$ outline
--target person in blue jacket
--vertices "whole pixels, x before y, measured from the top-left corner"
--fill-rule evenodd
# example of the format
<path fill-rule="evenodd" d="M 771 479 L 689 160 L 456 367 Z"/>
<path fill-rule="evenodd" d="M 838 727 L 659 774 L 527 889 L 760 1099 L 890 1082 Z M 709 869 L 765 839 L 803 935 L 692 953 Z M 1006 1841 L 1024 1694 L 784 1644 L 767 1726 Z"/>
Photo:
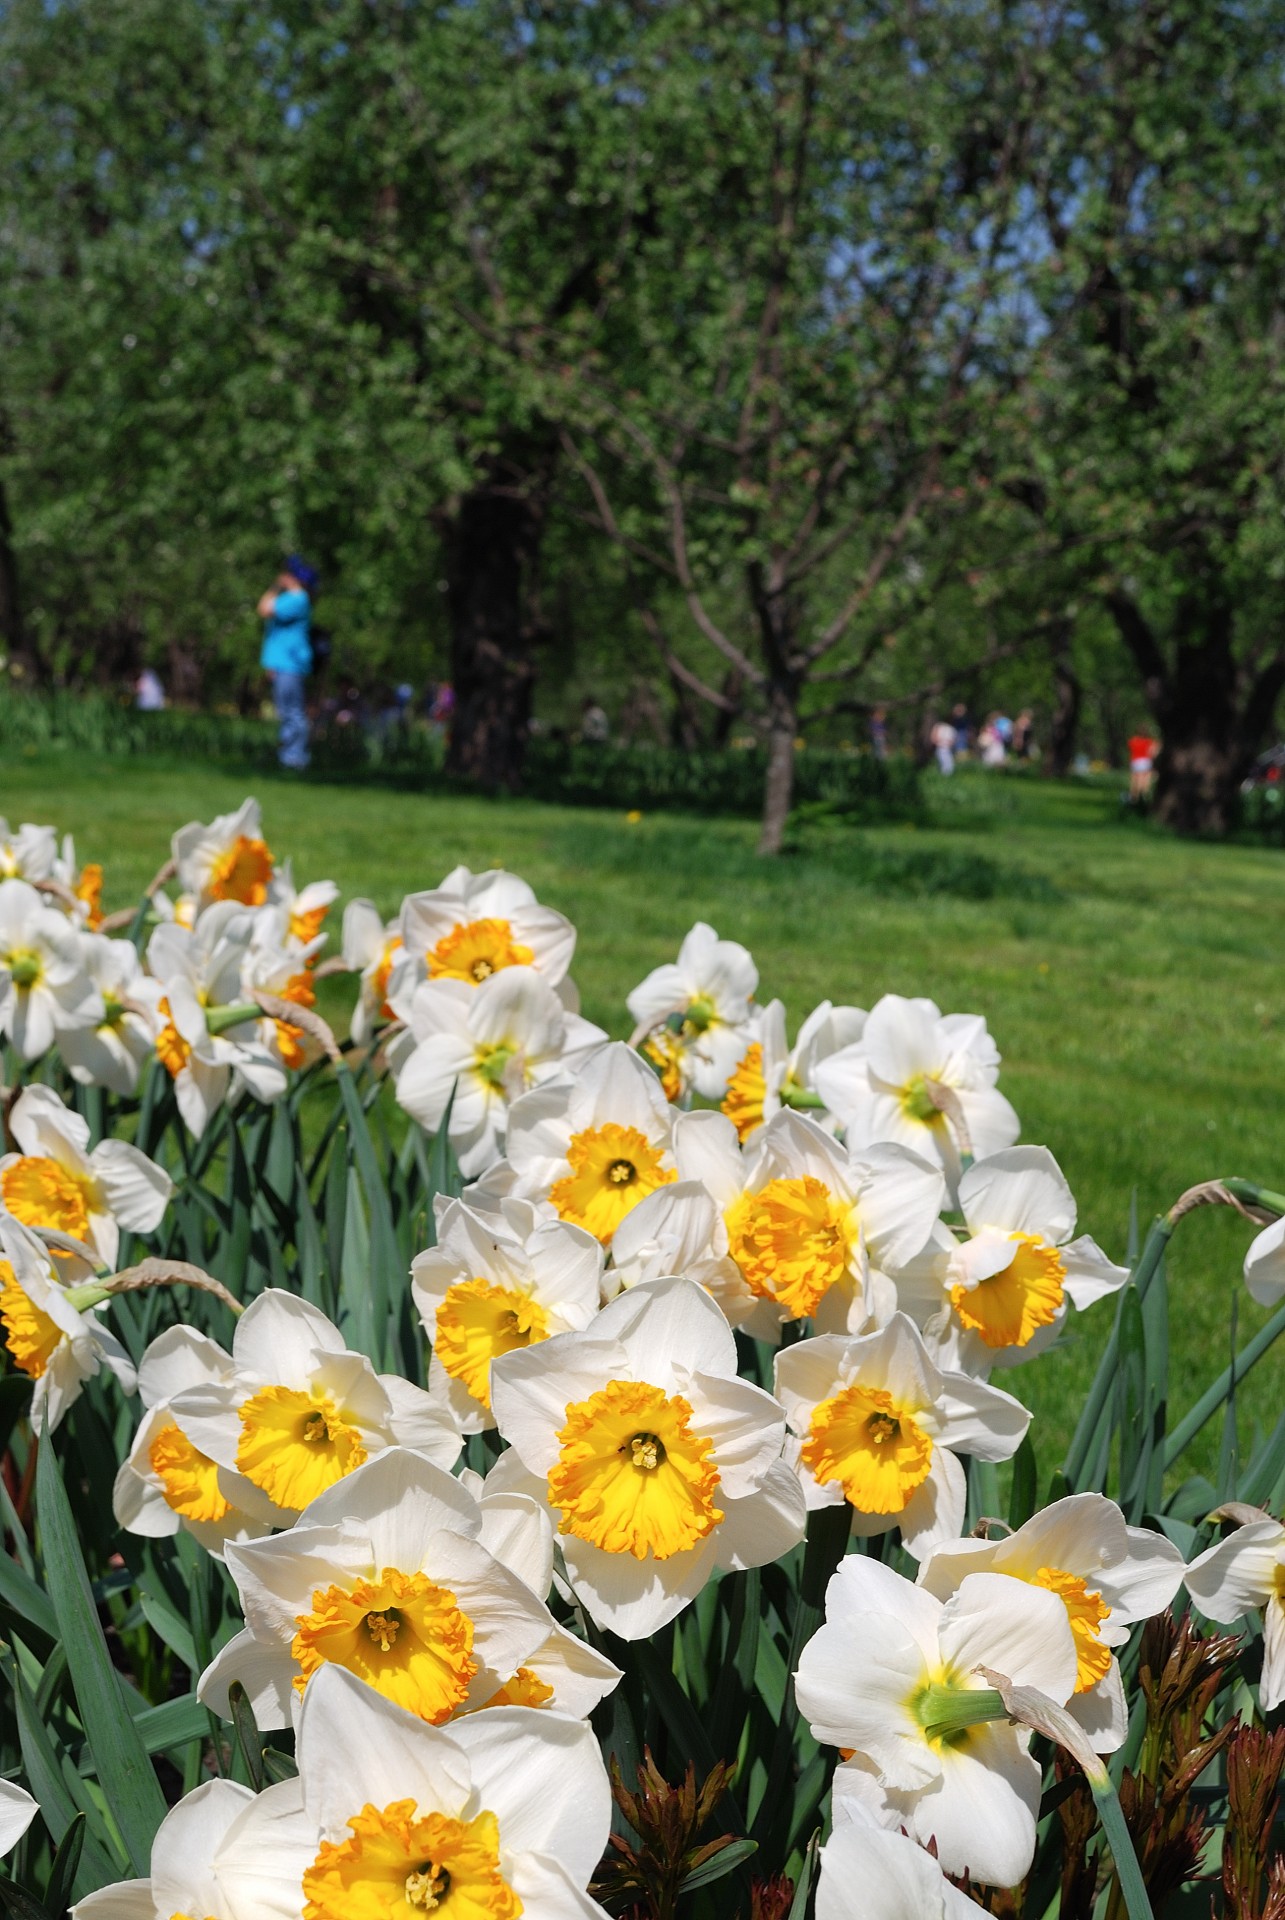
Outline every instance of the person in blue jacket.
<path fill-rule="evenodd" d="M 279 763 L 286 768 L 301 770 L 309 766 L 309 738 L 306 702 L 306 678 L 312 668 L 311 626 L 312 602 L 318 583 L 318 573 L 298 556 L 290 556 L 273 586 L 258 602 L 258 614 L 266 620 L 260 663 L 271 680 L 274 705 L 279 722 Z"/>

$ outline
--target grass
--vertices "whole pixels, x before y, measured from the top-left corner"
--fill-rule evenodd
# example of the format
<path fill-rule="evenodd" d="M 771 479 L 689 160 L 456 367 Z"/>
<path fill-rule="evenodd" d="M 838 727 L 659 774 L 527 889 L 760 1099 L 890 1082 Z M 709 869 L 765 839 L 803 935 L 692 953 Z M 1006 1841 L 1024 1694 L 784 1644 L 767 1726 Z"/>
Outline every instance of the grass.
<path fill-rule="evenodd" d="M 624 995 L 702 917 L 752 949 L 761 971 L 761 997 L 782 996 L 794 1024 L 822 997 L 869 1006 L 885 991 L 932 996 L 944 1009 L 984 1011 L 1004 1056 L 1002 1084 L 1024 1119 L 1023 1137 L 1052 1147 L 1080 1200 L 1080 1226 L 1122 1259 L 1132 1192 L 1143 1222 L 1197 1180 L 1237 1173 L 1285 1186 L 1285 1132 L 1281 1124 L 1282 1004 L 1278 989 L 1285 858 L 1269 849 L 1176 842 L 1120 817 L 1115 788 L 964 774 L 929 786 L 934 825 L 856 830 L 813 819 L 799 830 L 797 849 L 772 865 L 756 860 L 751 822 L 656 815 L 631 824 L 620 814 L 258 776 L 269 839 L 302 880 L 327 876 L 391 914 L 405 891 L 434 884 L 456 862 L 518 871 L 581 929 L 575 970 L 586 1014 L 619 1036 L 627 1032 Z M 175 825 L 235 807 L 248 787 L 244 772 L 31 752 L 0 768 L 0 810 L 11 820 L 51 820 L 75 835 L 79 857 L 103 860 L 110 906 L 134 899 L 164 857 Z M 1242 1340 L 1267 1317 L 1245 1296 L 1239 1269 L 1251 1229 L 1221 1208 L 1184 1220 L 1171 1253 L 1175 1399 L 1180 1412 L 1225 1362 L 1232 1298 L 1237 1297 Z M 1056 1463 L 1109 1323 L 1109 1306 L 1073 1323 L 1060 1351 L 1006 1380 L 1035 1406 L 1041 1468 Z M 1241 1403 L 1261 1423 L 1279 1411 L 1281 1371 L 1275 1356 L 1262 1365 Z M 325 1011 L 342 1021 L 346 985 L 328 982 Z"/>

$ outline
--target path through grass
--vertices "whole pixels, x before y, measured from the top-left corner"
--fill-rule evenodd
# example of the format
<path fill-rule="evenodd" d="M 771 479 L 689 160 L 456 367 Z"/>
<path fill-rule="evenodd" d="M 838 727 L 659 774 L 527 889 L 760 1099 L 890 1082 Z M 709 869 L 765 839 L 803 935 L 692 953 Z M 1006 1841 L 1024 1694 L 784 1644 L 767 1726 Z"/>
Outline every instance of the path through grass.
<path fill-rule="evenodd" d="M 799 850 L 770 865 L 755 859 L 751 823 L 657 815 L 632 824 L 618 814 L 256 777 L 269 839 L 301 880 L 327 876 L 391 914 L 405 891 L 434 884 L 454 863 L 517 870 L 581 929 L 575 970 L 587 1015 L 620 1036 L 627 1032 L 624 994 L 652 966 L 669 957 L 698 916 L 752 948 L 761 970 L 761 997 L 782 996 L 794 1023 L 822 996 L 868 1006 L 884 991 L 932 996 L 946 1010 L 984 1011 L 1004 1056 L 1003 1085 L 1024 1119 L 1024 1138 L 1049 1144 L 1079 1197 L 1081 1226 L 1122 1258 L 1132 1189 L 1144 1220 L 1194 1181 L 1235 1172 L 1285 1186 L 1281 1090 L 1285 1019 L 1279 987 L 1285 863 L 1279 851 L 1180 843 L 1120 820 L 1113 789 L 966 775 L 934 786 L 931 829 L 802 827 Z M 11 820 L 51 820 L 75 834 L 79 857 L 103 860 L 110 906 L 134 899 L 164 857 L 175 825 L 235 807 L 249 786 L 243 772 L 47 755 L 0 767 L 0 810 Z M 1266 1317 L 1246 1297 L 1238 1275 L 1249 1229 L 1220 1209 L 1184 1221 L 1172 1257 L 1176 1397 L 1182 1408 L 1225 1361 L 1231 1296 L 1239 1289 L 1241 1339 Z M 1040 1464 L 1051 1467 L 1069 1429 L 1111 1310 L 1074 1322 L 1060 1352 L 1007 1380 L 1037 1408 Z M 1285 1373 L 1273 1355 L 1244 1402 L 1252 1416 L 1276 1418 Z M 324 1010 L 342 1020 L 345 986 L 334 982 Z"/>

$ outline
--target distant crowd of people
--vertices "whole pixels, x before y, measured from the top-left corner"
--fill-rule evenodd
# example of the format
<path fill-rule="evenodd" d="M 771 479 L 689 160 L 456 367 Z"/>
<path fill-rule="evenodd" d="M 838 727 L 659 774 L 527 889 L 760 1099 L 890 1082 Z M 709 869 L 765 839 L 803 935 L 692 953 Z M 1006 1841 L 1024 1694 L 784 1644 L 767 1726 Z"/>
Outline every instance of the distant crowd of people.
<path fill-rule="evenodd" d="M 260 597 L 256 608 L 264 623 L 259 665 L 267 676 L 278 725 L 278 760 L 284 768 L 301 771 L 309 765 L 312 727 L 352 729 L 387 740 L 419 718 L 440 738 L 448 738 L 455 712 L 455 693 L 450 681 L 429 682 L 418 703 L 411 683 L 364 689 L 352 683 L 330 688 L 308 700 L 308 679 L 330 659 L 329 636 L 312 619 L 320 582 L 318 570 L 297 554 L 289 556 L 273 584 Z M 959 760 L 975 758 L 985 769 L 1034 760 L 1037 754 L 1032 710 L 1024 707 L 1014 718 L 997 708 L 976 723 L 964 701 L 958 701 L 947 716 L 928 720 L 927 744 L 942 776 L 952 775 Z M 1159 741 L 1141 732 L 1129 738 L 1130 800 L 1145 801 L 1150 793 Z M 621 737 L 632 740 L 640 722 L 660 739 L 665 729 L 654 691 L 638 682 L 628 704 Z M 577 727 L 566 732 L 581 743 L 608 744 L 613 733 L 607 712 L 595 695 L 584 697 Z M 134 705 L 141 711 L 160 711 L 168 705 L 164 686 L 154 667 L 146 666 L 134 681 Z M 875 705 L 868 714 L 868 744 L 875 757 L 886 760 L 891 750 L 887 706 Z"/>
<path fill-rule="evenodd" d="M 974 752 L 982 765 L 989 768 L 1003 767 L 1010 757 L 1018 761 L 1031 761 L 1036 755 L 1033 713 L 1025 708 L 1013 719 L 1000 710 L 991 711 L 980 724 L 975 726 L 966 705 L 959 701 L 948 717 L 935 720 L 930 731 L 930 741 L 939 771 L 947 777 L 953 773 L 957 760 Z"/>

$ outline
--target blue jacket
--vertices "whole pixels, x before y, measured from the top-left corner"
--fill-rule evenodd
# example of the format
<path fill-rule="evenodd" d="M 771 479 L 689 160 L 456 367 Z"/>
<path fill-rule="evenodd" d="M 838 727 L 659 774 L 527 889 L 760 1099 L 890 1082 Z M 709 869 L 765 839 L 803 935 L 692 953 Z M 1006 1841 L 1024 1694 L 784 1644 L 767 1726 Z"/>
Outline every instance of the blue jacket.
<path fill-rule="evenodd" d="M 311 670 L 313 661 L 310 637 L 311 602 L 308 593 L 301 589 L 277 592 L 274 612 L 266 621 L 260 663 L 266 671 L 307 675 Z"/>

